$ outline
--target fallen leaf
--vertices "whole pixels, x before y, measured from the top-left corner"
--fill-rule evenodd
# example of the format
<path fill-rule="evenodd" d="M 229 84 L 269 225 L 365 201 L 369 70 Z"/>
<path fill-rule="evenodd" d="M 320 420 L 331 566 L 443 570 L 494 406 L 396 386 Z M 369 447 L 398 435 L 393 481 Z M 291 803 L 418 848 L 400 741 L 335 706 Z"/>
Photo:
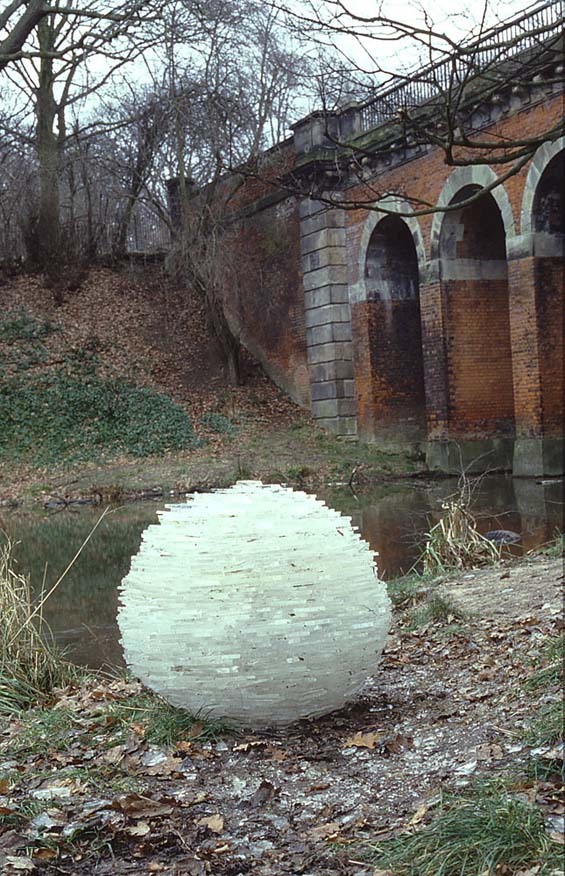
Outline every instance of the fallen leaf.
<path fill-rule="evenodd" d="M 329 822 L 312 828 L 308 831 L 308 835 L 315 840 L 334 840 L 339 834 L 341 827 L 340 822 Z"/>
<path fill-rule="evenodd" d="M 197 721 L 192 725 L 188 734 L 188 739 L 195 739 L 201 735 L 205 727 L 204 723 Z"/>
<path fill-rule="evenodd" d="M 423 804 L 419 806 L 414 815 L 411 819 L 409 823 L 412 826 L 419 824 L 423 819 L 428 810 L 427 805 Z"/>
<path fill-rule="evenodd" d="M 500 745 L 493 743 L 486 743 L 476 747 L 475 751 L 476 757 L 480 760 L 499 760 L 503 758 L 503 751 Z"/>
<path fill-rule="evenodd" d="M 126 745 L 117 745 L 105 751 L 97 757 L 95 762 L 98 764 L 103 764 L 114 765 L 119 763 L 123 758 L 128 748 Z"/>
<path fill-rule="evenodd" d="M 249 800 L 250 805 L 255 807 L 262 806 L 269 801 L 279 793 L 280 789 L 275 788 L 269 781 L 262 781 L 258 788 Z"/>
<path fill-rule="evenodd" d="M 174 751 L 183 754 L 190 754 L 194 750 L 194 746 L 193 742 L 185 741 L 180 741 L 174 744 Z"/>
<path fill-rule="evenodd" d="M 358 732 L 346 740 L 344 747 L 362 747 L 370 749 L 374 749 L 380 734 L 377 732 L 366 732 L 368 733 Z"/>
<path fill-rule="evenodd" d="M 220 845 L 213 849 L 213 853 L 217 855 L 220 854 L 224 854 L 229 851 L 231 847 L 228 843 L 224 843 Z"/>
<path fill-rule="evenodd" d="M 201 818 L 195 823 L 199 826 L 205 827 L 215 833 L 221 833 L 223 829 L 224 825 L 224 820 L 222 816 L 218 813 L 213 815 Z"/>
<path fill-rule="evenodd" d="M 251 740 L 234 746 L 233 751 L 240 751 L 247 752 L 249 749 L 262 746 L 266 746 L 268 744 L 262 740 Z"/>
<path fill-rule="evenodd" d="M 388 739 L 384 743 L 384 751 L 388 754 L 397 754 L 405 750 L 413 748 L 413 739 L 411 736 L 407 736 L 403 734 L 397 734 L 397 735 Z"/>
<path fill-rule="evenodd" d="M 145 836 L 149 833 L 151 829 L 149 824 L 145 821 L 140 821 L 134 825 L 127 828 L 126 831 L 129 835 L 136 837 L 141 837 Z"/>
<path fill-rule="evenodd" d="M 278 762 L 284 762 L 287 758 L 287 753 L 279 748 L 272 745 L 268 745 L 265 750 L 265 753 L 269 755 L 271 759 Z"/>
<path fill-rule="evenodd" d="M 33 856 L 34 860 L 51 860 L 58 857 L 59 853 L 57 849 L 42 847 L 33 850 Z"/>
<path fill-rule="evenodd" d="M 168 803 L 161 802 L 135 794 L 127 794 L 117 798 L 112 803 L 112 808 L 120 811 L 132 818 L 146 818 L 161 817 L 172 814 L 174 807 Z"/>
<path fill-rule="evenodd" d="M 36 869 L 35 865 L 31 858 L 15 856 L 6 856 L 5 860 L 5 864 L 9 869 L 5 872 L 31 872 Z"/>

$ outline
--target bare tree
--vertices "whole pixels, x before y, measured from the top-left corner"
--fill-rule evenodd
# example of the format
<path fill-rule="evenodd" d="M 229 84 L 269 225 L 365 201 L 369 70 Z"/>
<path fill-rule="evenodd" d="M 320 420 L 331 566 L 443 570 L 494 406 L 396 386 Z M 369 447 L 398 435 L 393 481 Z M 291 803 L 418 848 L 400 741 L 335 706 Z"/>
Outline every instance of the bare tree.
<path fill-rule="evenodd" d="M 38 165 L 39 187 L 37 210 L 30 218 L 27 236 L 35 262 L 52 270 L 61 254 L 61 204 L 60 189 L 65 151 L 70 140 L 76 140 L 76 127 L 80 112 L 91 95 L 104 86 L 119 67 L 131 61 L 140 50 L 138 26 L 141 10 L 148 5 L 135 0 L 127 0 L 118 4 L 93 0 L 67 0 L 62 6 L 44 2 L 34 30 L 28 34 L 27 47 L 9 58 L 11 63 L 4 68 L 4 76 L 20 97 L 19 137 L 34 145 Z M 147 37 L 143 33 L 143 45 L 147 45 Z M 97 66 L 93 73 L 93 61 Z"/>
<path fill-rule="evenodd" d="M 493 22 L 493 9 L 485 2 L 478 20 L 470 24 L 469 16 L 459 15 L 457 31 L 434 25 L 430 8 L 425 6 L 408 21 L 386 14 L 384 3 L 370 0 L 361 8 L 350 0 L 328 0 L 296 4 L 273 1 L 273 6 L 286 15 L 287 24 L 307 42 L 325 49 L 318 71 L 318 109 L 325 122 L 326 171 L 343 188 L 360 181 L 365 185 L 366 197 L 357 196 L 350 202 L 341 192 L 339 207 L 370 207 L 385 195 L 370 169 L 381 156 L 403 149 L 434 146 L 441 150 L 448 166 L 495 165 L 501 170 L 496 186 L 521 170 L 541 145 L 562 135 L 562 120 L 530 134 L 503 137 L 488 130 L 485 107 L 516 99 L 531 89 L 562 90 L 564 81 L 563 50 L 563 0 L 548 0 L 508 20 Z M 325 199 L 324 185 L 299 175 L 280 181 L 304 195 Z M 441 208 L 402 192 L 403 199 L 411 203 L 413 216 Z M 380 128 L 379 143 L 367 135 Z M 411 63 L 399 64 L 399 59 L 408 57 Z M 333 45 L 334 53 L 325 51 Z"/>

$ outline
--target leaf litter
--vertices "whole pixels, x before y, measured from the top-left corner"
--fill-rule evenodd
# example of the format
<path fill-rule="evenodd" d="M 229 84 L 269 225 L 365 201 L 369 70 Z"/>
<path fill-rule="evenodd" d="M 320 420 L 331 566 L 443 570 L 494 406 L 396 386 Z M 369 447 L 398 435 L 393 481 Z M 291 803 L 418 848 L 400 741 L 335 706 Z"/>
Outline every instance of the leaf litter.
<path fill-rule="evenodd" d="M 463 790 L 481 777 L 521 774 L 520 796 L 542 809 L 549 838 L 557 843 L 562 835 L 563 811 L 560 782 L 554 775 L 528 779 L 527 768 L 532 756 L 550 763 L 563 757 L 563 744 L 528 745 L 518 732 L 534 716 L 539 704 L 558 693 L 528 688 L 523 682 L 548 639 L 562 632 L 563 623 L 558 613 L 560 562 L 532 560 L 509 567 L 515 599 L 500 591 L 500 568 L 482 572 L 470 589 L 468 577 L 441 585 L 465 612 L 465 622 L 412 628 L 408 610 L 397 613 L 379 674 L 369 682 L 356 703 L 323 719 L 304 721 L 285 732 L 231 734 L 213 742 L 200 738 L 201 726 L 169 747 L 147 743 L 136 717 L 126 729 L 110 715 L 109 706 L 126 705 L 141 693 L 139 683 L 109 679 L 62 692 L 54 708 L 71 712 L 73 719 L 62 744 L 37 750 L 22 748 L 22 716 L 0 724 L 0 873 L 91 874 L 167 873 L 188 876 L 285 876 L 376 876 L 363 851 L 369 842 L 420 829 L 431 817 L 440 792 Z M 489 612 L 482 611 L 488 593 Z"/>

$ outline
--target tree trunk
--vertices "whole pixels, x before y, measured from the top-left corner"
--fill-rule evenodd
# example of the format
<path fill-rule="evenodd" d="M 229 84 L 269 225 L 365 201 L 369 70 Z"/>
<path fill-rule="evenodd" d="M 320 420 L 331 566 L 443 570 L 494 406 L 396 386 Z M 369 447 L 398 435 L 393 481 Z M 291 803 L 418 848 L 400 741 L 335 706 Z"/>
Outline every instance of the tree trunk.
<path fill-rule="evenodd" d="M 54 95 L 53 59 L 43 56 L 40 62 L 39 85 L 36 94 L 36 104 L 35 108 L 37 125 L 36 146 L 39 169 L 39 178 L 40 190 L 36 231 L 36 252 L 31 256 L 49 273 L 54 272 L 61 257 L 60 248 L 59 146 L 59 142 L 54 129 L 58 110 Z M 39 44 L 42 52 L 53 52 L 54 34 L 51 20 L 48 16 L 42 20 L 38 26 Z"/>

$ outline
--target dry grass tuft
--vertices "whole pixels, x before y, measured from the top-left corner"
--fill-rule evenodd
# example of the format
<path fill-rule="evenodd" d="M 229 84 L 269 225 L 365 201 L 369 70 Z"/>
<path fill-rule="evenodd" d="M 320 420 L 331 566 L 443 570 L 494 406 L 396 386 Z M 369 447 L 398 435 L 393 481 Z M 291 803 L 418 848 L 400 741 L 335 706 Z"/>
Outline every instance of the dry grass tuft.
<path fill-rule="evenodd" d="M 43 596 L 39 601 L 34 600 L 29 580 L 14 570 L 13 545 L 7 541 L 0 546 L 0 615 L 2 622 L 0 629 L 0 714 L 10 714 L 29 707 L 45 699 L 54 688 L 67 684 L 77 676 L 77 669 L 66 661 L 54 642 L 51 632 L 42 615 Z"/>
<path fill-rule="evenodd" d="M 462 570 L 484 565 L 490 565 L 499 561 L 501 556 L 501 547 L 485 537 L 478 531 L 475 519 L 471 511 L 472 499 L 472 486 L 466 477 L 462 475 L 457 492 L 442 503 L 443 514 L 440 519 L 426 534 L 426 543 L 421 559 L 423 573 L 436 575 L 455 570 Z"/>

